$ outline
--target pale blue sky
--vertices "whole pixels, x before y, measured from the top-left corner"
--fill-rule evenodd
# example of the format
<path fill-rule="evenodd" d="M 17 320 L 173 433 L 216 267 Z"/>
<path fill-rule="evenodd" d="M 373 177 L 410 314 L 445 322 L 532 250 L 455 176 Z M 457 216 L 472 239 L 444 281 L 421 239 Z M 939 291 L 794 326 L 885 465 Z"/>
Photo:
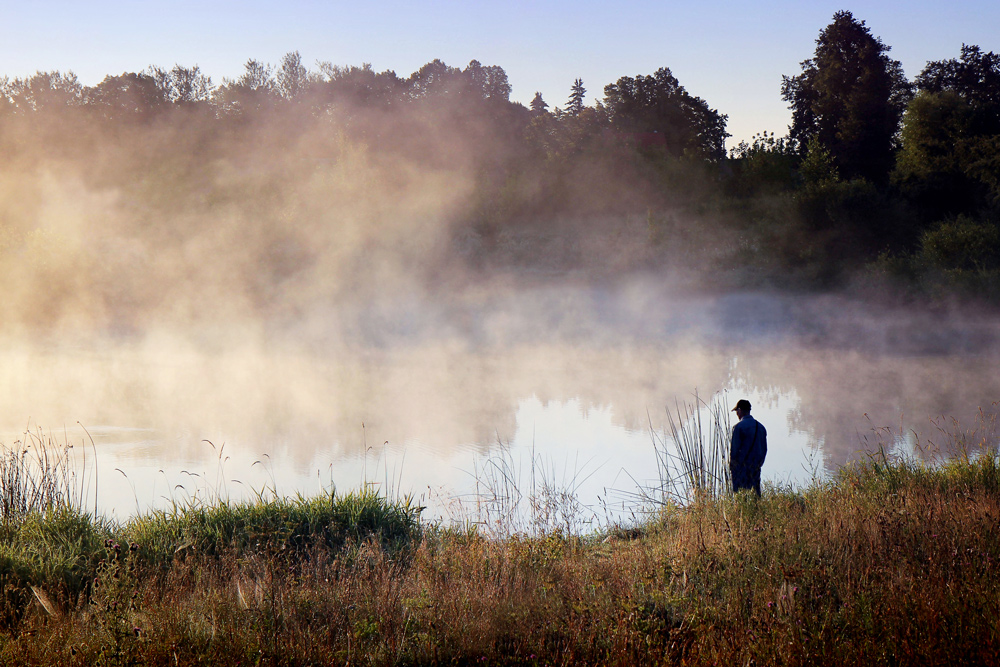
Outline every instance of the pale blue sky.
<path fill-rule="evenodd" d="M 239 75 L 248 57 L 276 64 L 287 51 L 298 50 L 309 67 L 321 60 L 343 65 L 370 62 L 377 70 L 392 69 L 404 77 L 435 57 L 462 68 L 471 60 L 504 67 L 513 87 L 513 99 L 526 103 L 539 90 L 551 106 L 564 105 L 574 78 L 583 78 L 588 105 L 601 96 L 603 87 L 624 75 L 649 74 L 666 65 L 689 91 L 729 116 L 730 143 L 763 130 L 785 133 L 790 116 L 780 96 L 781 74 L 797 74 L 800 62 L 812 55 L 817 34 L 840 8 L 850 10 L 889 45 L 911 79 L 928 61 L 957 56 L 963 42 L 1000 52 L 1000 2 L 983 0 L 944 2 L 842 2 L 781 0 L 767 4 L 739 0 L 595 2 L 590 0 L 489 3 L 401 1 L 354 3 L 310 0 L 134 1 L 0 0 L 0 76 L 25 76 L 37 70 L 73 70 L 86 85 L 97 83 L 106 75 L 140 70 L 148 66 L 198 65 L 216 82 Z"/>

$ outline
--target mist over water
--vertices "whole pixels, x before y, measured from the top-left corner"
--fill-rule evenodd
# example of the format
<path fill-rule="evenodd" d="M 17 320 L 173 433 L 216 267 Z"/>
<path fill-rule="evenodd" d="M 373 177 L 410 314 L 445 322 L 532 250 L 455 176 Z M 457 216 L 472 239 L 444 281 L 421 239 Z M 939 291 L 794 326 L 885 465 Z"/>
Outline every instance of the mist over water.
<path fill-rule="evenodd" d="M 764 477 L 780 483 L 800 483 L 839 466 L 882 437 L 902 448 L 934 443 L 942 419 L 968 423 L 1000 398 L 998 319 L 987 313 L 853 300 L 844 296 L 720 291 L 712 277 L 736 241 L 709 217 L 686 217 L 682 193 L 656 192 L 647 168 L 610 150 L 608 159 L 508 173 L 495 163 L 522 158 L 492 126 L 427 99 L 400 113 L 333 105 L 316 114 L 306 105 L 225 119 L 180 106 L 145 124 L 98 122 L 84 115 L 4 117 L 0 136 L 0 282 L 4 297 L 0 343 L 0 441 L 9 446 L 38 429 L 87 457 L 88 477 L 100 510 L 120 515 L 187 498 L 199 488 L 240 498 L 267 484 L 283 494 L 355 487 L 369 479 L 426 498 L 434 513 L 446 513 L 449 498 L 469 494 L 484 460 L 500 451 L 541 462 L 556 481 L 572 487 L 589 506 L 617 502 L 656 477 L 652 440 L 678 402 L 750 399 L 771 437 Z M 557 192 L 537 192 L 549 170 L 564 169 Z"/>
<path fill-rule="evenodd" d="M 588 506 L 621 505 L 635 486 L 656 481 L 651 433 L 662 435 L 667 411 L 679 401 L 750 398 L 771 439 L 764 477 L 778 483 L 802 483 L 876 447 L 935 447 L 953 418 L 971 427 L 979 407 L 991 413 L 1000 390 L 995 318 L 979 315 L 886 310 L 840 297 L 785 296 L 755 293 L 684 297 L 672 292 L 661 277 L 644 275 L 598 285 L 562 280 L 511 282 L 494 291 L 481 285 L 435 294 L 394 295 L 338 312 L 329 331 L 306 316 L 300 327 L 238 332 L 211 327 L 133 337 L 102 337 L 74 343 L 7 341 L 2 368 L 3 442 L 10 443 L 28 426 L 82 448 L 92 435 L 99 469 L 99 505 L 117 515 L 163 504 L 205 486 L 239 497 L 271 483 L 284 494 L 356 487 L 367 479 L 424 497 L 433 516 L 446 513 L 449 498 L 473 493 L 476 471 L 501 449 L 522 461 L 536 457 L 555 480 L 577 489 Z"/>

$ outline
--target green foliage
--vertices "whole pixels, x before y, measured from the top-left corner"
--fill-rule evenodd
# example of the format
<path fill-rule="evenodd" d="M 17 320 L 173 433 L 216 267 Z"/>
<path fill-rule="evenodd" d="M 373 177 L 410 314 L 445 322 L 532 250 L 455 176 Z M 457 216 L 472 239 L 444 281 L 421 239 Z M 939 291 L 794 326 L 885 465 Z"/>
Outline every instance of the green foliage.
<path fill-rule="evenodd" d="M 917 237 L 917 244 L 912 252 L 896 253 L 884 253 L 869 266 L 873 277 L 886 279 L 908 289 L 934 297 L 948 297 L 959 296 L 980 301 L 994 302 L 1000 294 L 1000 229 L 993 218 L 960 215 L 937 222 Z"/>
<path fill-rule="evenodd" d="M 317 545 L 339 550 L 346 544 L 374 538 L 390 552 L 404 548 L 418 535 L 419 508 L 408 498 L 392 502 L 369 487 L 345 495 L 314 498 L 278 498 L 268 501 L 234 503 L 219 501 L 209 505 L 179 506 L 170 511 L 159 511 L 133 518 L 123 529 L 128 540 L 136 543 L 147 562 L 168 564 L 175 554 L 189 551 L 217 556 L 229 552 L 284 551 L 298 553 Z"/>
<path fill-rule="evenodd" d="M 98 654 L 97 664 L 114 666 L 141 664 L 138 641 L 142 634 L 151 628 L 142 628 L 140 577 L 137 565 L 137 545 L 121 544 L 109 539 L 105 543 L 106 557 L 98 564 L 89 602 L 101 636 L 101 649 Z"/>
<path fill-rule="evenodd" d="M 904 121 L 902 134 L 903 144 L 892 179 L 918 207 L 924 217 L 929 220 L 962 213 L 973 213 L 1000 199 L 1000 164 L 996 155 L 996 148 L 1000 143 L 1000 133 L 984 134 L 976 131 L 976 109 L 967 99 L 952 91 L 933 93 L 921 91 L 909 105 Z"/>
<path fill-rule="evenodd" d="M 906 218 L 889 197 L 870 182 L 860 179 L 846 181 L 838 180 L 835 174 L 818 168 L 813 174 L 826 174 L 818 181 L 810 182 L 795 194 L 797 210 L 808 237 L 807 246 L 817 253 L 813 261 L 830 271 L 845 270 L 856 268 L 886 245 L 896 246 L 905 242 Z"/>
<path fill-rule="evenodd" d="M 669 68 L 660 68 L 652 76 L 620 77 L 616 83 L 606 85 L 604 103 L 612 128 L 619 133 L 637 135 L 636 141 L 642 143 L 650 133 L 661 137 L 667 151 L 676 156 L 691 152 L 713 161 L 725 157 L 724 140 L 729 134 L 725 131 L 727 116 L 711 109 L 704 100 L 690 95 L 672 74 Z"/>
<path fill-rule="evenodd" d="M 584 104 L 583 102 L 586 91 L 583 85 L 582 79 L 575 80 L 571 89 L 571 93 L 566 106 L 565 113 L 571 116 L 577 116 L 584 110 Z"/>
<path fill-rule="evenodd" d="M 988 664 L 1000 647 L 993 622 L 1000 612 L 1000 527 L 1000 463 L 990 428 L 979 431 L 947 430 L 947 439 L 967 453 L 937 464 L 877 453 L 803 489 L 767 487 L 762 498 L 726 495 L 667 510 L 648 524 L 591 539 L 556 534 L 488 540 L 468 530 L 430 529 L 405 559 L 393 558 L 372 541 L 347 554 L 318 547 L 291 566 L 281 550 L 215 556 L 194 552 L 175 558 L 161 576 L 144 576 L 143 551 L 115 538 L 95 548 L 94 583 L 79 604 L 51 605 L 55 613 L 24 614 L 18 631 L 0 631 L 0 662 L 7 664 L 495 664 L 807 664 Z M 343 511 L 359 524 L 371 505 L 359 494 Z M 32 596 L 20 601 L 29 610 L 52 596 Z"/>
<path fill-rule="evenodd" d="M 809 186 L 818 187 L 840 182 L 840 176 L 839 171 L 829 149 L 821 143 L 818 137 L 812 137 L 809 141 L 800 168 L 800 172 L 804 182 Z"/>
<path fill-rule="evenodd" d="M 6 524 L 0 533 L 0 626 L 15 627 L 20 623 L 31 599 L 36 598 L 53 607 L 46 613 L 57 614 L 57 610 L 87 590 L 112 528 L 109 524 L 69 508 L 58 508 L 45 513 L 31 513 L 15 524 Z"/>
<path fill-rule="evenodd" d="M 936 227 L 923 233 L 920 239 L 920 258 L 930 267 L 944 271 L 995 271 L 1000 269 L 1000 229 L 995 223 L 977 220 L 964 216 L 959 216 L 954 219 L 943 221 Z"/>
<path fill-rule="evenodd" d="M 1000 57 L 965 45 L 960 58 L 928 63 L 897 134 L 910 89 L 886 46 L 848 12 L 837 12 L 798 76 L 785 77 L 782 93 L 791 105 L 794 121 L 786 138 L 764 133 L 737 145 L 725 160 L 726 116 L 688 92 L 665 66 L 650 75 L 625 76 L 605 87 L 603 99 L 587 107 L 582 81 L 575 80 L 567 109 L 550 114 L 539 93 L 528 108 L 510 101 L 511 85 L 503 68 L 473 60 L 463 69 L 433 59 L 409 75 L 322 62 L 311 72 L 294 50 L 274 65 L 250 59 L 241 76 L 217 86 L 196 67 L 149 68 L 84 86 L 70 73 L 51 72 L 0 82 L 1 146 L 9 159 L 0 180 L 7 204 L 0 213 L 0 277 L 11 321 L 30 328 L 131 327 L 153 317 L 188 285 L 199 284 L 199 295 L 173 307 L 178 317 L 213 317 L 228 308 L 265 316 L 288 308 L 283 286 L 307 282 L 340 286 L 344 281 L 312 278 L 355 261 L 328 217 L 350 200 L 351 218 L 377 246 L 394 233 L 386 223 L 418 200 L 422 219 L 447 218 L 452 245 L 434 258 L 479 266 L 594 270 L 662 264 L 701 274 L 702 266 L 724 267 L 698 279 L 700 284 L 835 287 L 846 285 L 854 268 L 890 255 L 881 268 L 913 286 L 931 274 L 942 297 L 950 284 L 991 291 L 994 280 L 975 267 L 946 274 L 919 255 L 919 236 L 935 223 L 961 214 L 982 218 L 1000 210 L 1000 133 L 997 109 Z M 74 224 L 46 224 L 56 207 L 38 170 L 43 159 L 60 163 L 59 184 L 79 179 L 87 191 L 119 194 L 84 208 Z M 449 191 L 447 215 L 420 197 L 447 182 L 461 184 Z M 398 187 L 414 196 L 390 214 Z M 168 295 L 150 277 L 165 272 Z M 215 271 L 221 257 L 229 270 Z"/>
<path fill-rule="evenodd" d="M 729 158 L 735 173 L 733 181 L 736 195 L 743 197 L 765 195 L 792 189 L 797 181 L 795 169 L 799 161 L 796 148 L 793 141 L 787 137 L 776 137 L 774 133 L 764 133 L 754 135 L 751 142 L 742 141 L 730 151 Z"/>
<path fill-rule="evenodd" d="M 804 149 L 814 137 L 828 150 L 845 178 L 865 178 L 874 182 L 885 182 L 892 166 L 895 140 L 901 118 L 910 94 L 910 86 L 903 74 L 901 64 L 886 56 L 890 48 L 872 35 L 864 22 L 856 20 L 850 12 L 840 11 L 834 15 L 832 23 L 819 34 L 814 58 L 802 62 L 802 74 L 783 77 L 782 98 L 789 103 L 793 113 L 790 137 Z"/>
<path fill-rule="evenodd" d="M 979 110 L 979 122 L 991 126 L 993 132 L 1000 130 L 1000 61 L 1000 55 L 990 52 L 984 53 L 979 46 L 962 44 L 960 58 L 929 62 L 915 81 L 916 85 L 920 90 L 936 93 L 948 91 L 956 93 Z"/>

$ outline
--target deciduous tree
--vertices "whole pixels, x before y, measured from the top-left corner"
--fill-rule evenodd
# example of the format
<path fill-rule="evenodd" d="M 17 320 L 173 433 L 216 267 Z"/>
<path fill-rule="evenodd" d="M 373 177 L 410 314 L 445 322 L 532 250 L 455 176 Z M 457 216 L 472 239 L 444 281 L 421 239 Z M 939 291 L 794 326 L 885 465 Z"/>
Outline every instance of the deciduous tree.
<path fill-rule="evenodd" d="M 685 152 L 696 153 L 712 159 L 722 159 L 725 155 L 724 141 L 728 134 L 725 129 L 727 116 L 719 113 L 700 98 L 690 95 L 672 74 L 669 68 L 660 68 L 652 76 L 620 77 L 616 83 L 606 86 L 604 102 L 612 127 L 621 133 L 640 134 L 658 133 L 669 152 L 679 155 Z"/>
<path fill-rule="evenodd" d="M 150 75 L 138 73 L 124 73 L 118 76 L 108 76 L 97 86 L 87 89 L 85 97 L 89 106 L 98 110 L 109 121 L 140 121 L 147 120 L 163 109 L 167 102 L 162 91 Z"/>
<path fill-rule="evenodd" d="M 900 63 L 888 57 L 889 47 L 871 33 L 863 21 L 857 21 L 849 11 L 840 11 L 834 15 L 833 22 L 822 31 L 817 39 L 815 57 L 802 62 L 802 74 L 783 77 L 782 96 L 792 110 L 790 137 L 804 149 L 815 137 L 829 152 L 844 178 L 864 177 L 875 182 L 885 181 L 892 167 L 900 121 L 911 95 L 911 88 L 904 75 Z"/>
<path fill-rule="evenodd" d="M 990 52 L 985 53 L 977 46 L 963 45 L 960 58 L 929 62 L 915 82 L 920 90 L 907 109 L 902 130 L 903 145 L 893 177 L 929 221 L 960 213 L 972 214 L 982 207 L 1000 204 L 1000 57 Z"/>
<path fill-rule="evenodd" d="M 276 77 L 276 85 L 278 92 L 284 99 L 289 100 L 294 98 L 303 92 L 308 87 L 308 71 L 302 64 L 301 56 L 297 50 L 286 54 L 283 58 Z"/>
<path fill-rule="evenodd" d="M 172 69 L 168 71 L 156 66 L 149 67 L 142 73 L 153 78 L 157 86 L 162 92 L 164 99 L 174 104 L 189 106 L 199 104 L 207 104 L 211 99 L 215 88 L 210 77 L 203 74 L 199 66 L 187 67 L 176 64 Z"/>
<path fill-rule="evenodd" d="M 69 106 L 78 106 L 84 102 L 83 87 L 72 70 L 64 74 L 58 71 L 50 72 L 38 72 L 31 77 L 14 79 L 6 82 L 3 93 L 17 112 L 34 112 L 46 110 L 57 111 Z"/>
<path fill-rule="evenodd" d="M 274 99 L 276 84 L 273 75 L 274 68 L 270 65 L 261 62 L 251 58 L 245 64 L 245 72 L 240 78 L 234 81 L 224 79 L 222 87 L 217 91 L 221 101 L 220 105 L 224 111 L 241 113 L 260 110 L 271 106 Z"/>

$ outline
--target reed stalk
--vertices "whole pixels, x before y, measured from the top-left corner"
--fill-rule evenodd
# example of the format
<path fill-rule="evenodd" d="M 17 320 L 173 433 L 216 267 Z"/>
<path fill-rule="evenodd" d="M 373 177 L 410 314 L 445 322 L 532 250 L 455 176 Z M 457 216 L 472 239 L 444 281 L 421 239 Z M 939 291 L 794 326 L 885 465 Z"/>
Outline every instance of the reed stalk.
<path fill-rule="evenodd" d="M 695 392 L 693 403 L 675 402 L 674 411 L 666 410 L 667 427 L 659 434 L 650 426 L 657 465 L 658 482 L 656 487 L 643 489 L 642 494 L 644 500 L 658 506 L 670 504 L 686 504 L 699 498 L 714 498 L 731 492 L 731 480 L 729 472 L 729 454 L 732 426 L 724 394 L 708 404 Z"/>

